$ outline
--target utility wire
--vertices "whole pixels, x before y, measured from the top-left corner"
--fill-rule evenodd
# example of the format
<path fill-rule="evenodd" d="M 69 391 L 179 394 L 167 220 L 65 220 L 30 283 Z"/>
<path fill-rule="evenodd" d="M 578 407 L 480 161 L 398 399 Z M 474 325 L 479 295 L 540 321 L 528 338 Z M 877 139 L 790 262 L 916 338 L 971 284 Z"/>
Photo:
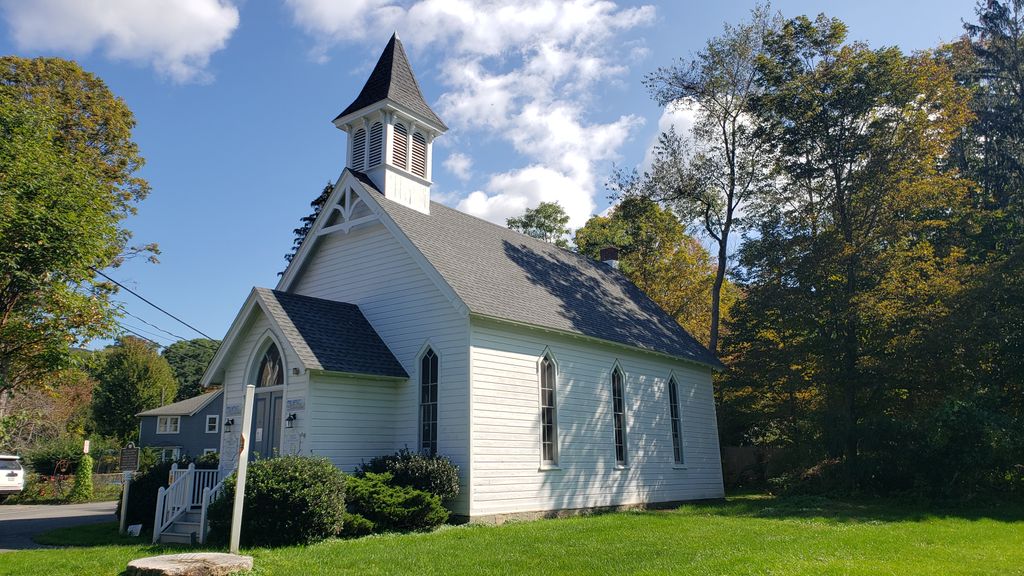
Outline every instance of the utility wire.
<path fill-rule="evenodd" d="M 131 289 L 112 278 L 94 267 L 90 267 L 93 271 L 107 279 L 158 310 L 206 338 L 211 340 L 213 338 L 155 304 Z"/>
<path fill-rule="evenodd" d="M 121 329 L 143 340 L 151 343 L 160 348 L 164 348 L 165 346 L 137 332 L 121 324 L 117 324 Z"/>
<path fill-rule="evenodd" d="M 187 340 L 187 338 L 176 334 L 162 328 L 128 311 L 123 302 L 118 302 L 116 308 L 135 319 L 159 331 L 172 337 L 177 340 Z"/>
<path fill-rule="evenodd" d="M 135 326 L 124 322 L 121 326 L 131 329 L 137 332 L 141 332 L 145 334 L 149 335 L 150 339 L 154 341 L 159 343 L 159 339 L 167 339 L 167 337 L 156 333 L 152 331 Z"/>

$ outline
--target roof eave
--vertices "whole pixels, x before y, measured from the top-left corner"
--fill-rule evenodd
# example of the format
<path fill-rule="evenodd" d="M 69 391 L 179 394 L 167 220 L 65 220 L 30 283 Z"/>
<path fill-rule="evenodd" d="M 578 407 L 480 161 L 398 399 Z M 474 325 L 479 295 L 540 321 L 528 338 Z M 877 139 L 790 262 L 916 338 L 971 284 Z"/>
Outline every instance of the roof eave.
<path fill-rule="evenodd" d="M 671 359 L 677 361 L 709 368 L 717 372 L 722 372 L 726 368 L 718 359 L 715 363 L 705 362 L 691 358 L 679 356 L 642 347 L 596 337 L 576 332 L 543 326 L 470 311 L 469 318 L 492 321 L 561 335 L 591 342 L 596 342 Z"/>
<path fill-rule="evenodd" d="M 331 122 L 339 129 L 347 132 L 347 126 L 360 117 L 378 110 L 391 110 L 396 111 L 420 124 L 424 125 L 434 131 L 436 136 L 445 132 L 449 129 L 439 118 L 435 121 L 390 98 L 386 98 L 350 112 L 341 114 Z"/>

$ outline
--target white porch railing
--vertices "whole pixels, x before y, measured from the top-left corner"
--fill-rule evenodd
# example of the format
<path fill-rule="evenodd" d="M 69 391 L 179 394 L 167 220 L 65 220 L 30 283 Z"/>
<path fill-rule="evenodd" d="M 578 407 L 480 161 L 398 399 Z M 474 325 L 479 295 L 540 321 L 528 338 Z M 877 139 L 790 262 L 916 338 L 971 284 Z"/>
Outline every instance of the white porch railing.
<path fill-rule="evenodd" d="M 220 474 L 220 480 L 212 487 L 203 488 L 200 522 L 199 544 L 205 544 L 208 531 L 208 508 L 211 502 L 221 495 L 224 489 L 224 480 L 227 474 Z"/>
<path fill-rule="evenodd" d="M 158 542 L 161 534 L 167 530 L 182 514 L 195 507 L 201 507 L 201 541 L 205 540 L 205 523 L 206 509 L 212 498 L 212 490 L 219 486 L 217 493 L 222 487 L 222 482 L 227 473 L 217 469 L 196 469 L 192 463 L 185 469 L 180 469 L 174 463 L 169 474 L 169 487 L 159 489 L 153 534 L 153 543 Z"/>

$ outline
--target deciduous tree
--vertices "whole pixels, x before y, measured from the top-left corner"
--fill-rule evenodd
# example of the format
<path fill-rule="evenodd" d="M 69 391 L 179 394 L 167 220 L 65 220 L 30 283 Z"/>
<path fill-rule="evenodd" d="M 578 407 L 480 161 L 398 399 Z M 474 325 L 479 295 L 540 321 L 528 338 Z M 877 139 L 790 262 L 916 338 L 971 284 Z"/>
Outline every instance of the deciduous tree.
<path fill-rule="evenodd" d="M 535 208 L 527 208 L 523 216 L 507 218 L 506 222 L 507 227 L 564 248 L 568 247 L 567 235 L 571 232 L 568 227 L 569 217 L 558 202 L 542 202 Z"/>
<path fill-rule="evenodd" d="M 160 356 L 151 344 L 135 337 L 126 337 L 104 351 L 105 357 L 96 375 L 99 384 L 93 396 L 92 407 L 93 417 L 97 431 L 104 435 L 113 436 L 125 441 L 135 439 L 138 431 L 137 413 L 172 402 L 176 396 L 177 384 L 170 366 L 164 358 Z"/>

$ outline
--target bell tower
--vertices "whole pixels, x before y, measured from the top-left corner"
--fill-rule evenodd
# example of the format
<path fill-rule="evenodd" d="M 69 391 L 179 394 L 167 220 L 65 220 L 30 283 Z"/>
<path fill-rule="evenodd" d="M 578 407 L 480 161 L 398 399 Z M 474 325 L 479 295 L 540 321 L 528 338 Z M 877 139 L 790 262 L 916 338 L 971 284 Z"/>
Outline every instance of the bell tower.
<path fill-rule="evenodd" d="M 349 134 L 346 166 L 355 171 L 365 173 L 386 198 L 400 203 L 429 215 L 433 139 L 446 131 L 447 127 L 425 101 L 411 68 L 403 46 L 396 32 L 391 38 L 358 96 L 333 122 L 335 126 Z"/>

